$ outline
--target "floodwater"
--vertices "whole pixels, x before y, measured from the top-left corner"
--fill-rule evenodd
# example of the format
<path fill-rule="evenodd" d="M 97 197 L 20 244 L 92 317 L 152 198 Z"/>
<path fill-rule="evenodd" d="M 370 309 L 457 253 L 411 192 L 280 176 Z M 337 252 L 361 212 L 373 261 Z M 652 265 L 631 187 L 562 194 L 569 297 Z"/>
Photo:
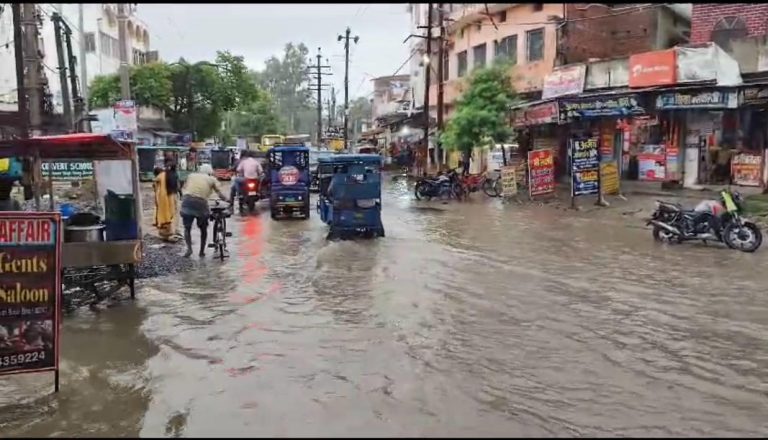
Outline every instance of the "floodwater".
<path fill-rule="evenodd" d="M 768 435 L 768 293 L 765 249 L 751 255 L 695 244 L 667 246 L 654 243 L 639 219 L 609 213 L 563 212 L 549 207 L 504 205 L 477 193 L 470 204 L 417 203 L 402 182 L 386 186 L 384 217 L 388 237 L 375 241 L 325 242 L 326 228 L 315 215 L 310 221 L 273 222 L 264 207 L 261 215 L 232 218 L 232 258 L 222 263 L 208 257 L 193 274 L 143 281 L 136 301 L 98 312 L 82 311 L 65 319 L 62 342 L 61 392 L 53 396 L 50 373 L 0 378 L 0 436 L 742 436 Z"/>

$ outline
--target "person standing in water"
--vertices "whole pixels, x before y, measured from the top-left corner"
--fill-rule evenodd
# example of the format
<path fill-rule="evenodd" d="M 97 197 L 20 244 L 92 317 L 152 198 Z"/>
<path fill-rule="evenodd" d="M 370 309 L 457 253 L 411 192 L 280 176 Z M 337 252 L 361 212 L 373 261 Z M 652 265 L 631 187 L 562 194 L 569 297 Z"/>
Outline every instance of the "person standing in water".
<path fill-rule="evenodd" d="M 201 236 L 201 240 L 199 256 L 204 258 L 207 241 L 207 233 L 208 221 L 210 214 L 208 200 L 214 192 L 223 200 L 228 202 L 227 198 L 221 190 L 218 180 L 213 176 L 214 172 L 210 164 L 205 164 L 200 167 L 198 172 L 192 173 L 188 176 L 183 189 L 183 196 L 181 206 L 181 213 L 184 229 L 184 237 L 187 249 L 185 257 L 191 256 L 192 252 L 192 242 L 191 231 L 192 225 L 196 220 Z"/>

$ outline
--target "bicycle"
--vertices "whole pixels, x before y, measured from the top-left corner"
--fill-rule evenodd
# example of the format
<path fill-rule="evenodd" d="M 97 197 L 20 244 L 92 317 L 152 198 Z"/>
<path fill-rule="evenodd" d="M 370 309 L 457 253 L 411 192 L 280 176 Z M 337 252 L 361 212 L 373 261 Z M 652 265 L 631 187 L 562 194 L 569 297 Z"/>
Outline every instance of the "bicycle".
<path fill-rule="evenodd" d="M 208 246 L 214 249 L 216 254 L 217 252 L 222 263 L 229 255 L 225 254 L 227 250 L 226 243 L 226 238 L 232 236 L 232 233 L 226 231 L 226 219 L 232 216 L 232 212 L 228 211 L 229 206 L 220 206 L 220 202 L 217 200 L 214 205 L 209 208 L 211 212 L 210 216 L 213 220 L 213 241 Z"/>

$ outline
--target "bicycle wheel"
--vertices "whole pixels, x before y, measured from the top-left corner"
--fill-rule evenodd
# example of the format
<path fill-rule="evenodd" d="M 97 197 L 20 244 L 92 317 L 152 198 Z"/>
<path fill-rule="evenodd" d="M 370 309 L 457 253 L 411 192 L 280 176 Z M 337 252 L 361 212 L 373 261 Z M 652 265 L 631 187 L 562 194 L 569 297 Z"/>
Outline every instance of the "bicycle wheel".
<path fill-rule="evenodd" d="M 497 179 L 487 179 L 483 182 L 482 189 L 485 195 L 489 197 L 498 197 L 499 194 L 495 185 Z"/>
<path fill-rule="evenodd" d="M 223 263 L 225 257 L 226 243 L 226 224 L 223 222 L 221 222 L 218 232 L 218 250 L 220 259 Z"/>

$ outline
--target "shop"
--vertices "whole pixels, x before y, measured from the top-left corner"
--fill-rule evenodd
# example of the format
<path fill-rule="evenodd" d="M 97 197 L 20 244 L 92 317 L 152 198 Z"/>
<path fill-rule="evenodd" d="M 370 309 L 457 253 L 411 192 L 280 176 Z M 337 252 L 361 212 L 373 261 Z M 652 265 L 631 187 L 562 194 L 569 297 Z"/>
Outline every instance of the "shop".
<path fill-rule="evenodd" d="M 742 144 L 742 150 L 732 159 L 732 180 L 734 184 L 746 186 L 765 186 L 768 181 L 765 164 L 768 160 L 768 102 L 768 84 L 744 86 L 740 94 L 740 115 L 744 136 Z"/>
<path fill-rule="evenodd" d="M 657 169 L 665 168 L 666 178 L 653 180 L 680 180 L 684 186 L 691 187 L 701 184 L 729 184 L 731 180 L 731 166 L 734 155 L 742 150 L 742 136 L 740 125 L 738 92 L 736 88 L 703 87 L 661 91 L 656 97 L 657 122 L 649 134 L 644 149 L 661 160 L 655 165 Z M 654 158 L 646 156 L 640 159 L 641 179 L 643 169 L 648 169 L 650 161 Z"/>
<path fill-rule="evenodd" d="M 565 171 L 566 152 L 565 148 L 561 148 L 559 139 L 560 135 L 558 102 L 554 100 L 549 100 L 531 103 L 524 108 L 520 108 L 513 112 L 512 119 L 512 126 L 517 132 L 517 140 L 518 146 L 516 154 L 521 160 L 526 157 L 529 151 L 548 149 L 552 150 L 555 164 L 555 175 L 558 179 Z"/>
<path fill-rule="evenodd" d="M 630 169 L 630 143 L 633 127 L 640 123 L 636 122 L 648 119 L 647 105 L 641 94 L 627 89 L 619 89 L 614 91 L 595 93 L 591 96 L 569 99 L 563 99 L 559 100 L 560 121 L 567 128 L 563 136 L 569 143 L 576 139 L 596 139 L 599 145 L 601 164 L 606 164 L 605 168 L 619 174 L 616 179 L 625 178 L 626 171 Z"/>

